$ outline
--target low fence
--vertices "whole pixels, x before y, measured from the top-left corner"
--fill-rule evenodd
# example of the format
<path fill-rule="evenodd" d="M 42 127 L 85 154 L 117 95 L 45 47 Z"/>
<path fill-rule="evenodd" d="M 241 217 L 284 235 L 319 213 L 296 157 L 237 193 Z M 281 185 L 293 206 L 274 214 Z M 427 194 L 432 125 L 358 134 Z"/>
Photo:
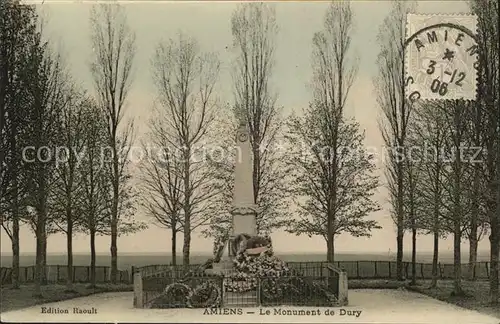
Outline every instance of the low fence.
<path fill-rule="evenodd" d="M 337 267 L 346 271 L 349 279 L 396 279 L 396 261 L 337 261 L 332 263 Z M 297 271 L 306 276 L 323 276 L 327 262 L 287 262 L 287 264 L 292 270 Z M 152 273 L 164 271 L 176 272 L 178 277 L 185 273 L 182 266 L 162 265 L 154 265 L 150 266 L 135 268 L 146 276 Z M 416 263 L 417 279 L 432 279 L 432 263 Z M 477 262 L 474 270 L 476 279 L 489 279 L 490 269 L 489 262 Z M 454 279 L 454 264 L 444 264 L 438 263 L 438 274 L 440 279 Z M 412 274 L 412 269 L 411 262 L 403 262 L 403 272 L 406 278 L 410 278 Z M 467 278 L 469 273 L 469 264 L 461 264 L 462 277 Z M 200 264 L 189 265 L 190 270 L 196 269 Z"/>
<path fill-rule="evenodd" d="M 325 262 L 318 262 L 300 263 L 289 264 L 292 272 L 282 276 L 240 277 L 207 275 L 203 272 L 190 271 L 186 275 L 186 268 L 179 266 L 152 266 L 135 269 L 134 278 L 134 308 L 168 308 L 197 307 L 208 308 L 225 306 L 226 307 L 262 306 L 283 305 L 283 304 L 301 306 L 324 306 L 347 305 L 347 274 L 333 265 Z M 196 268 L 194 264 L 191 268 Z"/>
<path fill-rule="evenodd" d="M 52 283 L 66 282 L 68 277 L 67 265 L 48 265 L 46 268 L 46 272 L 47 282 Z M 91 272 L 90 266 L 73 266 L 73 282 L 82 283 L 86 283 L 90 282 Z M 35 274 L 35 266 L 24 266 L 19 268 L 19 283 L 30 283 L 34 282 Z M 110 282 L 110 267 L 106 266 L 95 266 L 96 274 L 96 283 L 103 283 Z M 1 286 L 11 284 L 12 280 L 12 268 L 1 267 L 0 270 Z M 132 283 L 132 279 L 129 271 L 125 270 L 119 270 L 117 278 L 118 282 L 123 283 Z"/>
<path fill-rule="evenodd" d="M 132 267 L 132 276 L 135 271 L 140 271 L 142 275 L 146 278 L 146 277 L 153 276 L 159 273 L 163 273 L 168 276 L 173 277 L 182 277 L 186 272 L 196 270 L 201 264 L 191 264 L 186 266 L 182 265 L 178 265 L 174 266 L 172 265 L 158 264 L 156 265 L 151 265 L 140 267 Z"/>
<path fill-rule="evenodd" d="M 344 269 L 350 279 L 396 279 L 396 269 L 397 265 L 395 261 L 339 261 L 334 263 L 337 267 Z M 432 279 L 432 263 L 416 263 L 416 275 L 417 279 Z M 444 264 L 438 263 L 438 275 L 440 279 L 454 279 L 454 264 Z M 474 268 L 475 276 L 476 279 L 489 279 L 489 262 L 477 262 Z M 406 278 L 410 278 L 412 274 L 412 266 L 411 262 L 403 262 L 403 272 Z M 469 264 L 461 264 L 461 271 L 463 278 L 467 278 L 469 273 Z"/>

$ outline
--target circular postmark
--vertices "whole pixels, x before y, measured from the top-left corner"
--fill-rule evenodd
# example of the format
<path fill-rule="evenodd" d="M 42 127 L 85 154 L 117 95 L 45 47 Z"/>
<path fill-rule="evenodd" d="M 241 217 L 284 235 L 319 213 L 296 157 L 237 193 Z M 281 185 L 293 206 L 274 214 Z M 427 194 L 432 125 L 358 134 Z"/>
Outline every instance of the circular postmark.
<path fill-rule="evenodd" d="M 449 15 L 418 15 L 408 14 L 407 39 L 405 43 L 406 95 L 410 100 L 421 99 L 454 100 L 458 99 L 475 100 L 477 91 L 477 76 L 478 48 L 474 31 L 476 30 L 476 16 L 468 15 L 453 16 Z"/>

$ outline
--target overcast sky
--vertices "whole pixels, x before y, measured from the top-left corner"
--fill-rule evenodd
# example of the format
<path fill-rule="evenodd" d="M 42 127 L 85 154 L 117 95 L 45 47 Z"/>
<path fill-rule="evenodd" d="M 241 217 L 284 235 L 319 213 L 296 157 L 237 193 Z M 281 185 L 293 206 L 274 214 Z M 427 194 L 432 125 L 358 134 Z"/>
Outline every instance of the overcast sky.
<path fill-rule="evenodd" d="M 156 93 L 151 80 L 150 60 L 159 41 L 175 36 L 179 29 L 198 39 L 202 50 L 216 52 L 223 63 L 217 94 L 225 102 L 232 102 L 230 68 L 234 55 L 231 49 L 232 41 L 230 26 L 230 18 L 238 3 L 229 2 L 210 3 L 196 2 L 156 2 L 137 1 L 123 2 L 131 29 L 135 32 L 137 49 L 135 60 L 134 81 L 128 102 L 127 113 L 135 117 L 140 132 L 144 131 Z M 272 80 L 273 89 L 278 93 L 278 105 L 283 106 L 287 114 L 293 111 L 298 112 L 307 105 L 311 97 L 307 84 L 311 78 L 311 42 L 314 32 L 321 30 L 327 2 L 279 2 L 275 4 L 279 32 L 276 45 L 276 62 Z M 349 115 L 354 116 L 366 131 L 366 146 L 382 148 L 382 139 L 377 126 L 379 111 L 373 93 L 372 79 L 377 69 L 375 62 L 379 49 L 376 42 L 376 36 L 381 22 L 389 12 L 391 4 L 387 1 L 352 1 L 355 24 L 352 45 L 352 54 L 359 56 L 359 72 L 351 91 L 347 109 Z M 46 0 L 43 6 L 43 15 L 47 24 L 46 30 L 47 34 L 64 56 L 67 65 L 75 79 L 84 87 L 90 89 L 92 85 L 88 64 L 92 53 L 89 31 L 89 14 L 92 4 L 73 2 L 61 3 Z M 384 252 L 396 250 L 395 228 L 389 216 L 386 191 L 382 187 L 376 198 L 384 208 L 369 217 L 377 220 L 384 229 L 374 231 L 371 238 L 353 238 L 348 235 L 340 235 L 336 241 L 336 252 Z M 124 252 L 146 251 L 151 252 L 170 252 L 170 232 L 151 224 L 148 230 L 126 237 L 119 237 L 118 250 Z M 297 237 L 278 232 L 272 235 L 275 252 L 323 252 L 327 249 L 324 240 L 320 238 Z M 467 3 L 460 1 L 423 1 L 418 4 L 418 13 L 462 13 L 468 11 Z M 35 241 L 32 233 L 24 227 L 21 232 L 21 252 L 35 252 Z M 65 252 L 65 238 L 61 235 L 53 235 L 48 238 L 48 252 Z M 192 252 L 212 252 L 212 241 L 193 236 Z M 74 252 L 87 252 L 89 244 L 87 236 L 79 235 L 74 239 Z M 422 237 L 419 241 L 419 251 L 432 251 L 432 237 Z M 109 253 L 109 237 L 98 238 L 97 252 Z M 11 252 L 9 238 L 1 231 L 1 252 Z M 452 240 L 441 243 L 442 250 L 452 250 Z M 487 249 L 487 240 L 483 240 L 479 249 Z M 410 249 L 410 240 L 408 235 L 404 247 Z M 137 216 L 147 221 L 142 214 Z"/>

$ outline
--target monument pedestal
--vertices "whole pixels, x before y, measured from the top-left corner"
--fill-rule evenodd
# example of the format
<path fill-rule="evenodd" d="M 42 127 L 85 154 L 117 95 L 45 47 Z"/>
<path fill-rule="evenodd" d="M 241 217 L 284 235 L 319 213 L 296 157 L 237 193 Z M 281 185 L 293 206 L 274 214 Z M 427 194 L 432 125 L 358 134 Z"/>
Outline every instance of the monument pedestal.
<path fill-rule="evenodd" d="M 224 244 L 223 252 L 222 250 L 222 256 L 219 262 L 214 262 L 212 265 L 212 269 L 208 269 L 207 268 L 206 273 L 210 275 L 218 275 L 222 274 L 224 275 L 230 273 L 233 269 L 233 265 L 232 258 L 230 254 L 230 243 L 229 241 Z M 227 252 L 226 250 L 227 247 Z"/>
<path fill-rule="evenodd" d="M 258 211 L 258 207 L 252 203 L 248 205 L 241 206 L 235 206 L 232 211 L 233 227 L 233 237 L 243 233 L 253 236 L 257 235 L 256 215 Z"/>

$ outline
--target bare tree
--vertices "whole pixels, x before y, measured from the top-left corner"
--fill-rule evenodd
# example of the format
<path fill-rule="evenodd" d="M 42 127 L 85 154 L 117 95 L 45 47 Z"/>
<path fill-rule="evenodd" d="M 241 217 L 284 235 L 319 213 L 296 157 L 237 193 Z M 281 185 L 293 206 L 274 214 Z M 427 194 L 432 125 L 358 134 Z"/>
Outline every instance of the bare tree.
<path fill-rule="evenodd" d="M 344 171 L 349 169 L 349 163 L 343 164 L 342 157 L 339 148 L 349 143 L 343 140 L 347 138 L 355 141 L 360 139 L 356 127 L 347 125 L 344 121 L 344 112 L 348 95 L 357 71 L 357 62 L 349 59 L 353 21 L 353 17 L 349 2 L 332 2 L 326 13 L 324 23 L 324 29 L 313 36 L 313 99 L 311 104 L 312 108 L 308 115 L 316 115 L 319 119 L 309 127 L 317 127 L 320 135 L 321 146 L 329 148 L 325 155 L 318 157 L 325 163 L 321 167 L 324 179 L 326 206 L 326 223 L 327 261 L 334 262 L 334 237 L 336 233 L 336 223 L 340 222 L 339 215 L 342 208 L 350 208 L 342 205 L 343 199 L 357 191 L 350 181 L 357 176 L 366 177 L 365 171 L 369 171 L 371 164 L 368 160 L 356 161 L 363 165 L 361 174 L 357 174 L 351 170 L 342 175 L 340 169 L 344 166 Z M 367 204 L 368 208 L 359 213 L 360 218 L 368 213 L 378 208 L 373 204 Z M 363 182 L 362 186 L 367 186 L 370 193 L 377 184 L 366 178 L 367 182 Z M 363 225 L 370 229 L 377 226 L 368 222 Z M 341 131 L 345 131 L 346 138 L 342 138 Z M 346 195 L 342 196 L 342 189 L 346 189 Z M 351 188 L 342 188 L 343 184 Z"/>
<path fill-rule="evenodd" d="M 111 282 L 116 283 L 118 271 L 118 252 L 117 241 L 120 216 L 119 210 L 124 201 L 124 194 L 129 177 L 127 173 L 128 157 L 133 128 L 132 122 L 125 125 L 124 129 L 120 129 L 123 125 L 122 121 L 125 104 L 131 83 L 131 72 L 135 49 L 135 35 L 129 30 L 123 8 L 116 4 L 102 4 L 98 9 L 94 7 L 91 14 L 92 38 L 94 53 L 94 60 L 91 67 L 99 104 L 105 112 L 108 132 L 108 145 L 112 152 L 110 167 L 110 179 L 112 183 L 111 225 Z"/>
<path fill-rule="evenodd" d="M 449 157 L 445 174 L 447 186 L 444 187 L 448 196 L 449 194 L 449 204 L 445 204 L 448 210 L 443 217 L 450 223 L 450 232 L 453 233 L 454 243 L 454 295 L 460 295 L 464 294 L 461 284 L 462 277 L 461 268 L 461 241 L 466 229 L 469 225 L 468 216 L 470 213 L 470 205 L 466 198 L 465 191 L 465 183 L 464 179 L 469 179 L 471 164 L 459 153 L 463 151 L 463 148 L 469 146 L 468 140 L 470 132 L 471 110 L 471 104 L 464 101 L 455 100 L 457 101 L 442 103 L 440 106 L 445 115 L 449 135 L 445 146 Z"/>
<path fill-rule="evenodd" d="M 142 168 L 142 185 L 146 194 L 143 197 L 142 205 L 146 211 L 160 227 L 166 228 L 171 230 L 171 243 L 172 265 L 177 265 L 177 234 L 183 231 L 184 217 L 182 213 L 183 193 L 183 176 L 182 169 L 183 165 L 174 154 L 167 149 L 160 149 L 171 147 L 168 136 L 169 132 L 164 129 L 165 124 L 157 120 L 162 120 L 161 109 L 158 109 L 158 115 L 151 119 L 150 126 L 150 143 L 159 148 L 156 155 L 150 156 Z M 147 151 L 151 152 L 148 147 Z"/>
<path fill-rule="evenodd" d="M 466 234 L 469 241 L 469 259 L 468 280 L 475 280 L 476 276 L 476 268 L 478 248 L 478 244 L 487 232 L 488 226 L 488 222 L 486 210 L 486 201 L 484 193 L 488 191 L 484 175 L 484 164 L 478 161 L 484 161 L 485 156 L 482 149 L 484 146 L 484 112 L 481 103 L 477 102 L 472 105 L 470 114 L 471 124 L 469 135 L 469 140 L 471 147 L 474 151 L 481 150 L 474 158 L 477 161 L 470 161 L 473 163 L 471 170 L 472 186 L 467 186 L 465 191 L 466 197 L 470 202 L 470 207 L 469 224 L 466 229 Z M 473 152 L 474 155 L 479 152 Z"/>
<path fill-rule="evenodd" d="M 281 109 L 276 106 L 276 95 L 272 92 L 270 84 L 274 62 L 275 40 L 278 30 L 275 19 L 275 9 L 264 3 L 247 3 L 239 6 L 233 14 L 231 21 L 233 44 L 237 54 L 233 72 L 234 92 L 234 101 L 233 108 L 235 124 L 239 125 L 242 121 L 248 125 L 253 158 L 253 186 L 254 200 L 260 211 L 257 216 L 257 232 L 268 234 L 271 230 L 282 226 L 286 208 L 284 178 L 285 174 L 276 151 L 274 147 L 280 139 L 283 123 Z"/>
<path fill-rule="evenodd" d="M 88 127 L 88 120 L 84 119 L 85 99 L 84 94 L 78 92 L 76 88 L 67 90 L 68 104 L 62 110 L 59 125 L 58 124 L 60 137 L 57 141 L 58 147 L 64 149 L 58 153 L 59 162 L 56 166 L 56 170 L 57 184 L 52 192 L 54 204 L 51 207 L 57 215 L 53 215 L 56 219 L 55 225 L 66 234 L 67 242 L 67 291 L 73 291 L 73 235 L 75 228 L 81 209 L 79 196 L 81 196 L 81 179 L 78 169 L 82 153 L 85 143 L 84 132 L 86 127 Z"/>
<path fill-rule="evenodd" d="M 178 175 L 182 180 L 181 202 L 183 217 L 183 233 L 184 237 L 183 252 L 183 265 L 189 265 L 191 234 L 194 229 L 207 223 L 209 215 L 205 210 L 216 193 L 213 189 L 211 180 L 213 173 L 205 159 L 207 135 L 210 126 L 214 119 L 214 108 L 217 104 L 217 100 L 214 90 L 219 74 L 220 64 L 215 54 L 201 53 L 197 42 L 180 32 L 177 38 L 161 43 L 158 47 L 153 62 L 154 81 L 156 85 L 161 106 L 161 113 L 154 128 L 157 132 L 156 136 L 164 146 L 160 149 L 169 151 L 169 159 L 175 159 L 172 163 L 163 164 L 163 168 L 169 168 L 172 175 Z"/>
<path fill-rule="evenodd" d="M 382 110 L 383 117 L 380 121 L 380 127 L 386 146 L 390 148 L 389 153 L 389 159 L 386 171 L 386 175 L 393 212 L 394 219 L 397 229 L 397 280 L 403 280 L 403 249 L 404 227 L 404 206 L 403 202 L 404 196 L 404 154 L 411 110 L 411 104 L 405 99 L 404 64 L 404 49 L 406 13 L 412 9 L 413 5 L 407 2 L 394 1 L 392 10 L 384 21 L 379 31 L 378 40 L 381 48 L 377 60 L 379 71 L 374 81 L 377 92 L 377 101 Z"/>
<path fill-rule="evenodd" d="M 97 235 L 109 235 L 110 231 L 111 217 L 112 194 L 109 169 L 103 162 L 108 161 L 107 156 L 103 156 L 102 146 L 103 148 L 108 142 L 107 124 L 104 112 L 100 108 L 93 100 L 87 97 L 83 104 L 83 118 L 87 123 L 83 135 L 85 149 L 80 157 L 80 162 L 77 169 L 81 180 L 81 186 L 82 192 L 80 200 L 81 212 L 77 225 L 78 230 L 89 235 L 90 239 L 90 252 L 91 256 L 90 265 L 90 287 L 96 287 L 96 251 L 95 240 Z"/>
<path fill-rule="evenodd" d="M 498 2 L 489 0 L 470 2 L 471 9 L 478 17 L 479 81 L 478 99 L 483 109 L 485 120 L 483 124 L 486 150 L 485 177 L 487 184 L 486 207 L 490 228 L 490 291 L 491 301 L 494 305 L 499 303 L 499 284 L 500 234 L 500 138 L 500 105 L 498 96 L 500 80 L 499 68 L 500 60 L 500 51 L 497 40 L 499 36 L 498 19 Z"/>
<path fill-rule="evenodd" d="M 294 179 L 291 183 L 291 190 L 296 198 L 296 204 L 299 209 L 299 219 L 290 221 L 287 231 L 297 235 L 304 234 L 310 236 L 317 235 L 323 237 L 328 245 L 334 242 L 335 236 L 346 232 L 356 237 L 369 237 L 372 230 L 381 228 L 376 221 L 365 218 L 381 208 L 373 200 L 373 196 L 378 186 L 378 178 L 372 174 L 375 168 L 372 156 L 368 155 L 363 148 L 364 134 L 360 132 L 358 123 L 350 121 L 342 121 L 338 129 L 337 144 L 336 148 L 327 146 L 331 139 L 330 135 L 324 133 L 325 112 L 321 108 L 307 110 L 304 117 L 292 119 L 290 123 L 290 145 L 296 148 L 296 152 L 291 156 L 290 163 L 292 167 Z M 338 150 L 337 164 L 332 167 L 331 152 Z M 336 188 L 332 189 L 331 174 L 334 167 L 336 171 Z M 334 249 L 328 261 L 333 262 Z M 302 148 L 309 148 L 309 152 L 304 152 Z M 335 189 L 335 201 L 331 197 Z M 333 218 L 331 222 L 327 222 L 329 218 Z"/>
<path fill-rule="evenodd" d="M 45 280 L 46 251 L 47 229 L 48 222 L 51 218 L 49 214 L 50 210 L 49 200 L 55 181 L 55 148 L 59 134 L 57 126 L 60 120 L 61 112 L 68 103 L 65 91 L 66 76 L 61 65 L 60 57 L 51 51 L 47 42 L 42 40 L 40 32 L 31 45 L 32 49 L 30 58 L 31 64 L 26 79 L 29 74 L 28 91 L 31 101 L 29 117 L 25 120 L 30 126 L 30 138 L 32 150 L 26 155 L 26 160 L 30 162 L 28 166 L 31 177 L 29 199 L 28 206 L 33 206 L 35 213 L 32 222 L 35 226 L 36 244 L 35 289 L 34 296 L 41 296 L 40 284 Z"/>
<path fill-rule="evenodd" d="M 13 288 L 19 288 L 19 245 L 20 211 L 24 203 L 26 192 L 25 180 L 21 153 L 27 129 L 23 122 L 28 112 L 26 108 L 30 103 L 26 92 L 27 86 L 24 78 L 27 74 L 22 71 L 29 66 L 29 46 L 36 34 L 37 16 L 33 7 L 22 5 L 18 1 L 8 0 L 0 3 L 0 57 L 0 133 L 1 137 L 0 144 L 0 217 L 2 227 L 11 240 L 13 257 L 12 262 L 12 282 Z"/>
<path fill-rule="evenodd" d="M 443 216 L 445 212 L 445 175 L 445 165 L 442 154 L 448 135 L 449 130 L 446 126 L 446 120 L 442 110 L 438 109 L 436 103 L 428 102 L 415 107 L 414 122 L 411 128 L 415 138 L 416 145 L 421 151 L 417 158 L 421 159 L 418 169 L 420 173 L 415 189 L 419 197 L 420 195 L 419 208 L 423 216 L 419 218 L 421 224 L 420 228 L 424 231 L 433 235 L 433 247 L 432 278 L 431 287 L 436 287 L 439 276 L 438 260 L 439 252 L 439 239 L 446 234 Z"/>
<path fill-rule="evenodd" d="M 421 222 L 425 212 L 422 208 L 422 197 L 420 193 L 418 184 L 421 182 L 421 175 L 422 159 L 415 156 L 415 152 L 409 152 L 404 161 L 405 166 L 404 171 L 404 182 L 405 184 L 403 192 L 403 206 L 406 217 L 404 228 L 411 231 L 412 237 L 411 276 L 411 285 L 416 285 L 417 273 L 416 267 L 417 247 L 417 235 L 422 226 Z M 420 143 L 419 138 L 415 136 L 416 134 L 410 130 L 407 140 L 410 147 L 417 147 Z"/>

